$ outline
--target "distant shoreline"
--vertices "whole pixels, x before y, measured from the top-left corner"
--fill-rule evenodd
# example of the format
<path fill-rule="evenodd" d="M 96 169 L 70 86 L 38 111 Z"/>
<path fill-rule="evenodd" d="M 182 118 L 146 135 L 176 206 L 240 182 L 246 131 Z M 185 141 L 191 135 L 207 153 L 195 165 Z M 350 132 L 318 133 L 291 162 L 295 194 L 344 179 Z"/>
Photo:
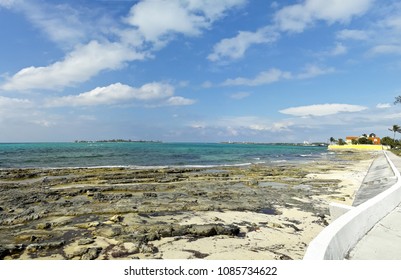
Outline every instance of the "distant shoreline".
<path fill-rule="evenodd" d="M 127 139 L 129 140 L 121 139 L 113 139 L 109 140 L 76 140 L 73 142 L 78 143 L 132 143 L 130 142 L 139 143 L 162 143 L 162 141 L 156 140 L 135 140 Z"/>

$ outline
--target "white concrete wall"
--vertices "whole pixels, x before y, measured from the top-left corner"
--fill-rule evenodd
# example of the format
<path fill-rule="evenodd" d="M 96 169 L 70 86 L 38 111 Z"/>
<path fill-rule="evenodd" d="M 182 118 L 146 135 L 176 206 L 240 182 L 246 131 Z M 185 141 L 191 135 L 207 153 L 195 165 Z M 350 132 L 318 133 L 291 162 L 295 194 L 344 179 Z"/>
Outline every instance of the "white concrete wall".
<path fill-rule="evenodd" d="M 345 256 L 370 229 L 397 206 L 401 203 L 401 177 L 399 172 L 384 151 L 384 153 L 397 179 L 397 183 L 382 193 L 360 205 L 352 209 L 337 219 L 324 229 L 309 245 L 303 260 L 343 260 Z"/>

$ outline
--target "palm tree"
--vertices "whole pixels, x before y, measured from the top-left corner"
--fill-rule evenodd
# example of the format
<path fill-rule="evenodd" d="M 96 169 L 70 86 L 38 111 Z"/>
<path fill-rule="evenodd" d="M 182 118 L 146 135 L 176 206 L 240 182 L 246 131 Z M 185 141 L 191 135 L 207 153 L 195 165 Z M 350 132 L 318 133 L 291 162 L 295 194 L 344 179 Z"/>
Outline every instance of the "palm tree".
<path fill-rule="evenodd" d="M 393 125 L 393 127 L 388 129 L 390 130 L 388 131 L 393 131 L 394 133 L 393 139 L 395 142 L 395 134 L 398 133 L 396 132 L 401 133 L 401 127 L 397 125 Z"/>

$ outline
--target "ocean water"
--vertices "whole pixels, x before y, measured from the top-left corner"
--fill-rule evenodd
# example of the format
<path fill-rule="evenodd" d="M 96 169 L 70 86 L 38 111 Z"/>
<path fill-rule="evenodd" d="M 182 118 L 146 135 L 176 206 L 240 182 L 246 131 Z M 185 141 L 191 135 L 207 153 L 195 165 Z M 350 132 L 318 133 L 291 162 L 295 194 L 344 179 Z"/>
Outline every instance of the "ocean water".
<path fill-rule="evenodd" d="M 279 145 L 263 144 L 234 144 L 212 143 L 169 143 L 147 142 L 97 142 L 93 143 L 0 143 L 0 168 L 18 168 L 41 167 L 46 168 L 69 167 L 127 166 L 134 167 L 165 166 L 211 166 L 234 165 L 265 164 L 272 164 L 311 161 L 331 156 L 326 147 L 312 146 Z"/>

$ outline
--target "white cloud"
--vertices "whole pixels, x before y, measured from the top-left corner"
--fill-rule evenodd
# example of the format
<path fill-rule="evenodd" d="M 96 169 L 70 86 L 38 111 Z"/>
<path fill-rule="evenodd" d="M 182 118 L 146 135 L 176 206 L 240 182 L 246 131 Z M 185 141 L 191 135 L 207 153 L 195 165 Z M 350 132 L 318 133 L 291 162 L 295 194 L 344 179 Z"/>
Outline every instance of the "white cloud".
<path fill-rule="evenodd" d="M 158 106 L 162 105 L 166 106 L 180 106 L 193 104 L 196 101 L 178 96 L 174 96 L 174 89 L 170 84 L 154 83 L 146 84 L 139 88 L 135 88 L 130 86 L 119 83 L 115 83 L 105 87 L 98 87 L 88 92 L 82 93 L 78 95 L 71 95 L 47 100 L 46 105 L 48 107 L 83 106 L 116 105 L 114 104 L 125 104 L 130 101 L 149 102 L 156 102 Z"/>
<path fill-rule="evenodd" d="M 364 30 L 346 29 L 339 31 L 336 35 L 338 39 L 346 40 L 350 39 L 355 40 L 365 40 L 369 39 L 369 32 Z"/>
<path fill-rule="evenodd" d="M 244 4 L 246 0 L 222 0 L 218 1 L 208 0 L 143 0 L 132 7 L 129 15 L 126 19 L 127 23 L 138 28 L 146 40 L 156 42 L 164 38 L 163 37 L 172 33 L 180 33 L 191 36 L 199 35 L 203 29 L 208 28 L 216 20 L 222 17 L 228 9 Z"/>
<path fill-rule="evenodd" d="M 275 21 L 279 29 L 283 31 L 302 32 L 316 21 L 321 20 L 326 21 L 330 24 L 336 22 L 345 23 L 349 21 L 352 17 L 364 14 L 370 7 L 374 0 L 355 0 L 351 1 L 335 0 L 306 0 L 299 4 L 291 5 L 283 8 L 276 13 L 275 17 Z"/>
<path fill-rule="evenodd" d="M 173 96 L 169 98 L 168 98 L 165 104 L 167 105 L 174 106 L 182 106 L 191 105 L 195 103 L 197 101 L 190 99 L 179 96 Z"/>
<path fill-rule="evenodd" d="M 325 51 L 319 52 L 315 54 L 319 57 L 336 56 L 345 55 L 348 51 L 347 47 L 342 43 L 341 42 L 337 42 L 334 47 L 331 48 Z"/>
<path fill-rule="evenodd" d="M 166 1 L 149 0 L 140 2 L 134 6 L 131 10 L 129 18 L 127 18 L 127 22 L 134 26 L 137 26 L 140 31 L 148 41 L 157 41 L 162 36 L 170 32 L 176 32 L 183 33 L 187 35 L 197 35 L 200 33 L 200 29 L 207 27 L 207 23 L 204 18 L 198 15 L 191 13 L 177 1 Z"/>
<path fill-rule="evenodd" d="M 374 55 L 390 54 L 401 55 L 401 45 L 384 44 L 382 45 L 378 45 L 374 47 L 369 50 L 369 54 Z"/>
<path fill-rule="evenodd" d="M 9 97 L 0 96 L 0 107 L 2 110 L 7 108 L 11 109 L 18 108 L 25 108 L 30 107 L 32 106 L 32 102 L 26 99 L 9 98 Z"/>
<path fill-rule="evenodd" d="M 6 120 L 14 119 L 19 118 L 23 115 L 28 111 L 30 111 L 26 109 L 30 109 L 34 107 L 34 103 L 32 101 L 25 99 L 12 98 L 1 96 L 0 97 L 0 123 Z"/>
<path fill-rule="evenodd" d="M 276 122 L 269 124 L 264 123 L 264 124 L 258 123 L 260 124 L 252 124 L 248 127 L 252 130 L 261 131 L 263 131 L 278 132 L 283 131 L 287 131 L 291 128 L 290 127 L 294 125 L 294 123 L 290 121 L 282 121 L 280 122 Z"/>
<path fill-rule="evenodd" d="M 238 35 L 235 37 L 227 39 L 227 38 L 222 40 L 214 46 L 213 51 L 207 58 L 211 61 L 217 61 L 226 58 L 233 59 L 237 59 L 243 57 L 245 52 L 250 46 L 254 44 L 269 43 L 276 41 L 278 37 L 278 33 L 274 31 L 270 28 L 262 28 L 255 32 L 239 31 Z"/>
<path fill-rule="evenodd" d="M 297 107 L 293 107 L 285 109 L 278 111 L 281 113 L 295 116 L 299 117 L 316 116 L 323 116 L 332 115 L 344 112 L 357 112 L 369 109 L 366 107 L 358 105 L 342 104 L 317 104 L 315 105 L 303 106 Z"/>
<path fill-rule="evenodd" d="M 17 2 L 20 2 L 17 0 L 0 0 L 0 6 L 2 6 L 6 8 L 10 8 L 14 6 Z"/>
<path fill-rule="evenodd" d="M 335 47 L 331 50 L 329 54 L 332 56 L 336 56 L 346 54 L 347 52 L 347 48 L 341 43 L 337 43 Z"/>
<path fill-rule="evenodd" d="M 211 135 L 219 137 L 218 139 L 226 139 L 228 140 L 241 139 L 246 141 L 250 139 L 250 136 L 262 139 L 261 141 L 272 141 L 270 140 L 265 140 L 271 138 L 265 138 L 274 135 L 275 142 L 277 139 L 277 133 L 290 131 L 294 122 L 285 120 L 279 121 L 273 121 L 263 117 L 253 116 L 226 116 L 207 121 L 203 121 L 193 122 L 190 127 L 197 130 L 198 132 L 202 132 L 202 135 Z M 232 137 L 235 139 L 227 139 L 227 137 Z"/>
<path fill-rule="evenodd" d="M 400 10 L 401 6 L 398 2 L 398 4 L 389 7 L 392 11 L 392 13 L 388 13 L 385 18 L 380 21 L 379 24 L 382 27 L 386 29 L 398 30 L 399 32 L 401 29 L 401 20 L 400 15 L 401 17 L 401 12 Z"/>
<path fill-rule="evenodd" d="M 376 108 L 381 109 L 390 108 L 391 106 L 391 104 L 387 103 L 380 103 L 376 105 Z"/>
<path fill-rule="evenodd" d="M 235 99 L 240 100 L 245 98 L 251 95 L 250 94 L 249 92 L 236 92 L 238 93 L 234 93 L 229 96 L 233 99 Z"/>
<path fill-rule="evenodd" d="M 221 84 L 224 86 L 240 86 L 238 85 L 247 86 L 257 86 L 269 84 L 280 81 L 284 80 L 303 79 L 307 79 L 331 73 L 332 73 L 336 70 L 333 68 L 322 68 L 316 65 L 312 64 L 305 66 L 299 74 L 295 75 L 290 72 L 274 68 L 268 70 L 260 73 L 254 78 L 248 78 L 240 77 L 233 79 L 228 79 Z"/>
<path fill-rule="evenodd" d="M 207 57 L 211 61 L 218 61 L 224 59 L 237 59 L 243 57 L 246 51 L 251 45 L 256 44 L 269 43 L 277 41 L 279 37 L 279 32 L 285 31 L 298 32 L 302 32 L 308 27 L 312 25 L 319 20 L 323 20 L 329 23 L 339 22 L 344 23 L 349 21 L 352 17 L 364 14 L 371 6 L 373 0 L 355 0 L 351 1 L 335 0 L 306 0 L 300 4 L 290 5 L 285 7 L 277 11 L 274 16 L 274 23 L 259 29 L 255 32 L 240 31 L 237 36 L 230 38 L 226 38 L 214 45 L 213 52 Z M 338 55 L 346 53 L 346 47 L 339 42 L 334 50 L 331 51 L 330 55 Z M 344 31 L 339 36 L 343 37 L 348 36 L 362 36 L 362 33 L 357 34 L 356 31 Z"/>
<path fill-rule="evenodd" d="M 240 85 L 251 86 L 257 86 L 267 84 L 269 84 L 280 81 L 280 80 L 291 79 L 292 77 L 291 73 L 289 72 L 282 71 L 278 69 L 272 68 L 273 69 L 259 73 L 256 77 L 252 79 L 246 78 L 241 77 L 233 79 L 228 79 L 221 85 L 226 86 L 236 86 Z"/>
<path fill-rule="evenodd" d="M 32 66 L 21 70 L 13 76 L 6 79 L 6 82 L 2 85 L 0 85 L 0 89 L 5 90 L 27 91 L 34 89 L 46 89 L 57 90 L 86 81 L 103 70 L 114 70 L 123 66 L 124 62 L 144 59 L 144 55 L 137 53 L 133 50 L 127 47 L 117 43 L 100 43 L 96 41 L 91 41 L 90 44 L 79 46 L 62 60 L 45 67 L 36 67 Z"/>
<path fill-rule="evenodd" d="M 299 79 L 306 79 L 313 78 L 318 76 L 325 75 L 331 73 L 332 73 L 336 70 L 333 68 L 322 68 L 316 65 L 310 64 L 303 68 L 303 71 L 296 76 Z"/>
<path fill-rule="evenodd" d="M 194 129 L 204 129 L 206 128 L 206 124 L 203 122 L 196 122 L 192 123 L 188 126 Z"/>
<path fill-rule="evenodd" d="M 47 35 L 50 40 L 58 43 L 63 48 L 68 48 L 86 39 L 89 34 L 98 34 L 100 29 L 100 24 L 101 20 L 97 16 L 97 22 L 96 26 L 88 23 L 87 19 L 90 18 L 89 11 L 80 11 L 67 4 L 49 4 L 45 2 L 29 1 L 17 0 L 13 1 L 9 0 L 2 0 L 0 4 L 24 15 L 30 22 L 33 26 L 38 28 Z"/>

